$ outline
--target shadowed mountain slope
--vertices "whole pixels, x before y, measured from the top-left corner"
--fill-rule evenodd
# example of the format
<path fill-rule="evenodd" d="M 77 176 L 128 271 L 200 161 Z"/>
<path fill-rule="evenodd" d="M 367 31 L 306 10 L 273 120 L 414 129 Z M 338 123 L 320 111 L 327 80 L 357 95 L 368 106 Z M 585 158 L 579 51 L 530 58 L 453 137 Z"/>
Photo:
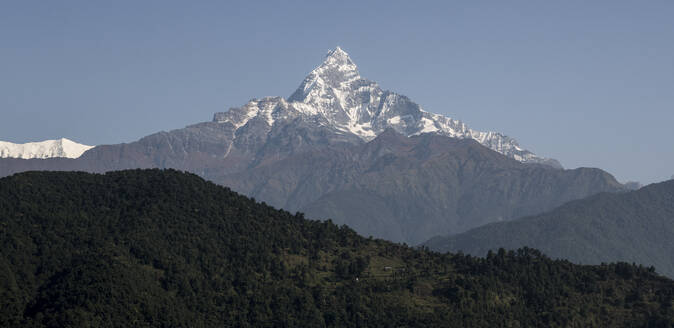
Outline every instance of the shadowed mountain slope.
<path fill-rule="evenodd" d="M 526 246 L 537 248 L 552 257 L 563 258 L 579 263 L 598 264 L 602 262 L 621 261 L 632 262 L 655 266 L 658 272 L 674 278 L 674 181 L 653 184 L 632 192 L 616 194 L 603 193 L 581 200 L 570 202 L 547 213 L 506 222 L 489 224 L 454 236 L 433 238 L 424 245 L 439 251 L 463 251 L 470 254 L 484 256 L 488 251 L 500 248 L 515 249 Z"/>
<path fill-rule="evenodd" d="M 277 206 L 293 211 L 299 210 L 314 218 L 330 218 L 340 224 L 346 224 L 362 234 L 413 244 L 421 243 L 438 232 L 457 233 L 491 222 L 505 220 L 542 212 L 571 200 L 604 191 L 620 191 L 624 189 L 610 174 L 597 169 L 558 170 L 547 166 L 523 164 L 486 148 L 473 140 L 450 138 L 433 134 L 405 137 L 392 130 L 387 130 L 371 142 L 355 147 L 344 147 L 307 152 L 239 173 L 211 178 L 216 182 L 229 186 L 238 191 Z"/>

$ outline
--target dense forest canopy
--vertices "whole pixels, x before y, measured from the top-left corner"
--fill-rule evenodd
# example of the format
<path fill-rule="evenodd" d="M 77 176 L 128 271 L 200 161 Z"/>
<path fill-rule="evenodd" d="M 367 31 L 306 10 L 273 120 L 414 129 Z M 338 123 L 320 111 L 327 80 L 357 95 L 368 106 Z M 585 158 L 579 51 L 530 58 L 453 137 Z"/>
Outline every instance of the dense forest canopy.
<path fill-rule="evenodd" d="M 533 249 L 490 252 L 484 259 L 461 254 L 443 254 L 359 236 L 348 227 L 304 219 L 301 213 L 294 214 L 259 203 L 190 174 L 169 170 L 132 170 L 103 174 L 39 172 L 20 173 L 0 180 L 0 326 L 60 327 L 65 326 L 127 327 L 132 326 L 177 327 L 235 326 L 240 327 L 278 326 L 293 327 L 418 327 L 623 326 L 671 327 L 674 322 L 674 281 L 655 274 L 654 269 L 625 263 L 582 266 L 562 260 L 552 260 Z"/>

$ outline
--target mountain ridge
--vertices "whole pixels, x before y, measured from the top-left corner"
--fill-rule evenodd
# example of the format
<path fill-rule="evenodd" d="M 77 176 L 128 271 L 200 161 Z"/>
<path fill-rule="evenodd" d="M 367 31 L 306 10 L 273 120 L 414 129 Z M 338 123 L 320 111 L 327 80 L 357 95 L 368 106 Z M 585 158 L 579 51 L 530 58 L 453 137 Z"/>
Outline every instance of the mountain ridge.
<path fill-rule="evenodd" d="M 547 212 L 506 222 L 495 222 L 453 236 L 437 237 L 427 241 L 424 245 L 438 251 L 461 251 L 478 256 L 484 256 L 488 251 L 500 248 L 513 249 L 525 246 L 537 248 L 552 257 L 568 259 L 577 263 L 592 264 L 614 261 L 625 261 L 655 266 L 658 271 L 674 278 L 674 242 L 671 237 L 674 233 L 674 180 L 648 185 L 637 190 L 624 193 L 602 193 L 583 199 L 572 201 Z"/>

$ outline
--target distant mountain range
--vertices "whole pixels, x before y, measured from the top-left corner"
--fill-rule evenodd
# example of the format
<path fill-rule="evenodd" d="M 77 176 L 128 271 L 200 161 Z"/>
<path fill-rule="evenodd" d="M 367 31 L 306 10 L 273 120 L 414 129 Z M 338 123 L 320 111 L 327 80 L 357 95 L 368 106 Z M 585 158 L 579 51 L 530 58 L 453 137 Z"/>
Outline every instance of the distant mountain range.
<path fill-rule="evenodd" d="M 65 138 L 62 138 L 57 140 L 49 140 L 38 142 L 32 142 L 19 144 L 10 142 L 0 141 L 0 158 L 41 159 L 58 157 L 67 158 L 78 158 L 86 151 L 94 147 L 91 146 L 80 144 Z"/>
<path fill-rule="evenodd" d="M 603 193 L 585 199 L 570 202 L 547 213 L 506 222 L 492 223 L 454 236 L 434 238 L 424 244 L 434 250 L 441 251 L 462 251 L 469 254 L 484 256 L 488 250 L 495 250 L 499 248 L 514 249 L 526 246 L 539 249 L 551 257 L 567 259 L 577 263 L 598 264 L 602 262 L 623 261 L 655 266 L 658 272 L 674 278 L 674 181 L 670 180 L 662 183 L 653 184 L 632 192 L 615 194 Z"/>
<path fill-rule="evenodd" d="M 355 65 L 343 49 L 337 48 L 328 53 L 323 62 L 309 74 L 291 96 L 252 100 L 244 106 L 214 115 L 213 121 L 195 124 L 181 129 L 153 134 L 131 143 L 93 147 L 76 159 L 63 158 L 41 159 L 0 159 L 0 176 L 31 170 L 73 170 L 97 172 L 135 168 L 174 168 L 189 171 L 270 204 L 292 211 L 306 211 L 310 217 L 323 218 L 352 225 L 359 233 L 417 245 L 436 235 L 462 232 L 486 223 L 539 213 L 564 203 L 600 192 L 626 190 L 611 175 L 598 169 L 563 170 L 557 161 L 540 157 L 520 147 L 514 139 L 498 133 L 473 131 L 462 122 L 427 112 L 407 97 L 380 89 L 376 83 L 361 78 Z"/>

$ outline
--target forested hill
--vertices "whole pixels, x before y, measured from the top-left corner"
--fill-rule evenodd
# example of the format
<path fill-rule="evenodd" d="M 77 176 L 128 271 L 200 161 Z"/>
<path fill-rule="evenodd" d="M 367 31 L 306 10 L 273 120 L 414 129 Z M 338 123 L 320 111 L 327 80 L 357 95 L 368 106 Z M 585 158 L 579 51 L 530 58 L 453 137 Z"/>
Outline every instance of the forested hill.
<path fill-rule="evenodd" d="M 671 327 L 674 320 L 674 281 L 656 275 L 652 269 L 625 264 L 583 266 L 549 259 L 534 250 L 500 251 L 483 258 L 451 254 L 440 254 L 358 236 L 351 229 L 330 223 L 305 220 L 302 215 L 280 211 L 237 194 L 193 175 L 169 170 L 131 170 L 97 175 L 82 173 L 29 172 L 0 179 L 0 326 L 60 327 L 65 326 L 122 327 L 140 326 L 187 327 L 235 326 L 344 327 L 453 326 L 457 327 L 576 326 L 636 326 Z"/>
<path fill-rule="evenodd" d="M 537 248 L 552 257 L 568 259 L 576 263 L 597 264 L 602 262 L 623 261 L 639 263 L 649 266 L 653 265 L 658 272 L 674 278 L 674 180 L 649 185 L 638 190 L 626 193 L 603 193 L 581 200 L 570 202 L 547 213 L 510 221 L 490 224 L 454 236 L 434 238 L 425 244 L 429 247 L 439 251 L 461 251 L 483 257 L 488 251 L 500 248 L 515 249 L 525 246 Z"/>

